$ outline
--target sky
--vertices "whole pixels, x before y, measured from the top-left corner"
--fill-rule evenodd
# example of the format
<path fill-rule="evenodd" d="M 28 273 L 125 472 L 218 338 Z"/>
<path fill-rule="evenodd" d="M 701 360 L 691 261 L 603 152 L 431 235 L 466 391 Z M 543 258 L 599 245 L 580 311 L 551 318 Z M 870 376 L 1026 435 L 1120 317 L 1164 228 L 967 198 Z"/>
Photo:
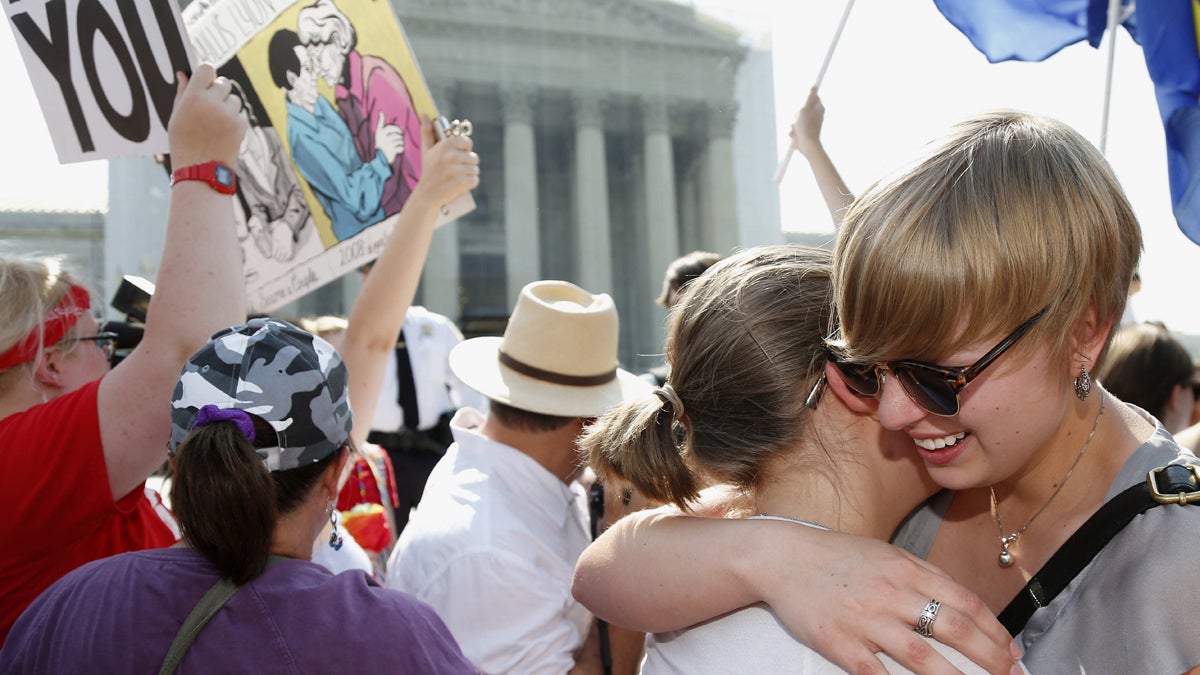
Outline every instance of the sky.
<path fill-rule="evenodd" d="M 852 191 L 859 192 L 877 178 L 902 165 L 956 121 L 985 109 L 1014 108 L 1061 118 L 1099 146 L 1108 44 L 1096 51 L 1085 44 L 1071 46 L 1044 62 L 990 64 L 936 9 L 932 0 L 857 0 L 820 88 L 827 111 L 822 140 Z M 1141 269 L 1143 290 L 1131 300 L 1137 319 L 1162 321 L 1175 332 L 1199 335 L 1200 248 L 1181 234 L 1171 214 L 1162 126 L 1140 48 L 1121 30 L 1117 43 L 1106 152 L 1142 223 L 1145 247 Z M 0 165 L 0 209 L 104 209 L 107 204 L 107 164 L 101 161 L 59 166 L 42 116 L 9 28 L 0 33 L 0 91 L 6 92 L 0 146 L 6 150 Z M 680 0 L 744 27 L 756 44 L 772 47 L 776 80 L 775 95 L 780 158 L 787 148 L 786 128 L 814 82 L 845 6 L 842 0 Z M 782 226 L 791 231 L 828 232 L 833 226 L 806 164 L 797 155 L 780 187 Z"/>
<path fill-rule="evenodd" d="M 990 63 L 937 10 L 932 0 L 859 0 L 855 3 L 819 90 L 826 110 L 822 140 L 851 191 L 860 192 L 876 179 L 907 163 L 958 120 L 989 109 L 1013 108 L 1059 118 L 1099 146 L 1108 55 L 1106 41 L 1098 51 L 1085 44 L 1072 45 L 1043 63 Z M 1138 320 L 1162 320 L 1172 331 L 1200 335 L 1200 248 L 1180 232 L 1171 212 L 1163 130 L 1141 50 L 1123 30 L 1118 30 L 1106 153 L 1141 222 L 1145 247 L 1141 266 L 1142 290 L 1131 300 Z M 786 129 L 814 83 L 845 7 L 844 0 L 692 0 L 694 4 L 769 37 L 773 49 L 776 84 L 775 93 L 780 157 L 787 146 Z M 780 187 L 784 229 L 814 232 L 832 232 L 831 220 L 805 161 L 796 155 Z"/>

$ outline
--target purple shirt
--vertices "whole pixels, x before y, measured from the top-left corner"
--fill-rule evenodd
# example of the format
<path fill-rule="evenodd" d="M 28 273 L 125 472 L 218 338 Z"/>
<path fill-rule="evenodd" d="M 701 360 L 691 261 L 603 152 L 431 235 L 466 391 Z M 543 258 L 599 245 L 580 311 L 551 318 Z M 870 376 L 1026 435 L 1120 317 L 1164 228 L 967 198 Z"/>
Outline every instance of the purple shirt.
<path fill-rule="evenodd" d="M 475 673 L 439 617 L 427 605 L 406 594 L 380 587 L 360 571 L 335 575 L 308 561 L 287 560 L 270 567 L 259 577 L 242 587 L 202 630 L 180 665 L 178 673 Z M 57 581 L 18 619 L 0 653 L 0 673 L 157 673 L 179 628 L 198 601 L 220 578 L 216 568 L 199 554 L 183 547 L 122 554 L 90 563 Z"/>

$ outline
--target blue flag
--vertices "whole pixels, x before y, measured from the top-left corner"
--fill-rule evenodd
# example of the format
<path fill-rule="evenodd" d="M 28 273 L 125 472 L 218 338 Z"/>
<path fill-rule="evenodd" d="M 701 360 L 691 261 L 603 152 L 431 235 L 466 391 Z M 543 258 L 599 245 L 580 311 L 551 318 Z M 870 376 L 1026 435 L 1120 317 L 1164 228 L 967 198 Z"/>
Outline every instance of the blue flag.
<path fill-rule="evenodd" d="M 1154 83 L 1160 114 L 1165 130 L 1170 189 L 1175 217 L 1181 230 L 1194 242 L 1200 244 L 1200 45 L 1200 0 L 1138 0 L 1136 11 L 1141 40 L 1150 77 Z"/>
<path fill-rule="evenodd" d="M 1098 46 L 1106 29 L 1108 0 L 933 0 L 941 13 L 969 39 L 992 63 L 1009 60 L 1026 61 L 1042 61 L 1069 45 L 1086 39 L 1094 48 Z M 1122 0 L 1122 5 L 1128 5 L 1131 0 Z"/>

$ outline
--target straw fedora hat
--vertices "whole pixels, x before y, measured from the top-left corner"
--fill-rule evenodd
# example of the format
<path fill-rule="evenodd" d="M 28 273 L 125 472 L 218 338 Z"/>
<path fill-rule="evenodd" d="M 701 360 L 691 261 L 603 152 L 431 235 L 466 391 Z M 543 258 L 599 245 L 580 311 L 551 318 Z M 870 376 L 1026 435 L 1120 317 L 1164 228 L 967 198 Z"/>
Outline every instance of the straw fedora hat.
<path fill-rule="evenodd" d="M 479 337 L 462 342 L 451 351 L 448 361 L 452 371 L 468 386 L 493 400 L 530 412 L 567 417 L 597 417 L 614 404 L 626 399 L 648 395 L 651 389 L 648 383 L 617 366 L 619 320 L 615 305 L 608 294 L 594 295 L 576 285 L 562 281 L 541 281 L 528 284 L 522 290 L 502 337 Z"/>

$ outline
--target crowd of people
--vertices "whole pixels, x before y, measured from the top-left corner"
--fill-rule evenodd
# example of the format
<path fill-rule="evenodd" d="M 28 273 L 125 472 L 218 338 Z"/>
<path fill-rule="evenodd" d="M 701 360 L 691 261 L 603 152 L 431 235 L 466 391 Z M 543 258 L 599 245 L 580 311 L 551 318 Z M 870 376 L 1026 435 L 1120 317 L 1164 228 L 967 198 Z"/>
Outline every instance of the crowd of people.
<path fill-rule="evenodd" d="M 1162 325 L 1121 322 L 1142 247 L 1138 221 L 1104 158 L 1075 131 L 1054 120 L 1010 111 L 965 119 L 912 164 L 853 196 L 819 141 L 824 108 L 814 89 L 791 130 L 839 228 L 834 250 L 785 245 L 688 254 L 670 266 L 658 301 L 669 309 L 664 367 L 639 377 L 618 364 L 619 313 L 611 298 L 556 279 L 523 287 L 502 336 L 463 339 L 452 320 L 412 305 L 440 207 L 479 185 L 479 159 L 466 135 L 436 140 L 430 120 L 420 127 L 420 172 L 348 316 L 297 321 L 247 316 L 233 199 L 206 180 L 175 180 L 158 282 L 139 346 L 110 369 L 111 334 L 100 332 L 86 288 L 55 260 L 0 256 L 0 505 L 6 514 L 0 564 L 0 673 L 117 672 L 688 673 L 703 672 L 1185 672 L 1200 664 L 1200 642 L 1186 609 L 1191 553 L 1199 544 L 1200 375 L 1187 350 Z M 248 122 L 230 82 L 204 64 L 180 81 L 169 130 L 174 167 L 235 166 Z M 167 500 L 145 485 L 165 460 L 171 467 Z"/>

